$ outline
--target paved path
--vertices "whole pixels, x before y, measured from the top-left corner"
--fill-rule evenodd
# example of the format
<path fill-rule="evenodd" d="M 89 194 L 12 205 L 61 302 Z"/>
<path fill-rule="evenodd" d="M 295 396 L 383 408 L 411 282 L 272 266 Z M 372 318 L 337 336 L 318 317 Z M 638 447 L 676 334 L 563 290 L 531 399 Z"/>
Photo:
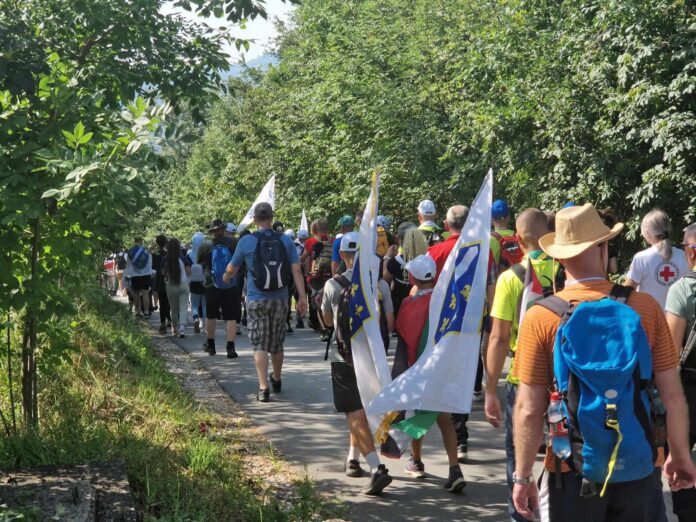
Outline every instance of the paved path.
<path fill-rule="evenodd" d="M 220 321 L 215 339 L 218 353 L 213 358 L 201 349 L 205 334 L 195 335 L 191 327 L 187 328 L 187 338 L 174 340 L 189 353 L 203 362 L 220 384 L 245 410 L 254 422 L 289 461 L 305 466 L 320 490 L 342 497 L 350 506 L 352 519 L 381 521 L 400 520 L 437 521 L 450 520 L 495 522 L 506 520 L 506 504 L 504 430 L 492 428 L 484 419 L 481 403 L 475 403 L 470 421 L 469 460 L 462 468 L 468 484 L 462 495 L 454 495 L 443 490 L 443 484 L 447 475 L 447 462 L 437 427 L 426 436 L 424 460 L 428 477 L 422 480 L 410 478 L 403 473 L 404 460 L 383 459 L 395 480 L 380 498 L 366 497 L 360 493 L 368 478 L 350 479 L 343 474 L 343 463 L 347 451 L 348 439 L 345 417 L 333 411 L 329 363 L 323 361 L 324 345 L 312 330 L 297 330 L 286 338 L 286 359 L 283 371 L 283 390 L 281 394 L 271 396 L 271 402 L 263 404 L 256 401 L 258 382 L 247 335 L 238 336 L 236 344 L 240 357 L 232 360 L 225 357 L 224 333 Z M 160 324 L 153 316 L 152 327 Z"/>

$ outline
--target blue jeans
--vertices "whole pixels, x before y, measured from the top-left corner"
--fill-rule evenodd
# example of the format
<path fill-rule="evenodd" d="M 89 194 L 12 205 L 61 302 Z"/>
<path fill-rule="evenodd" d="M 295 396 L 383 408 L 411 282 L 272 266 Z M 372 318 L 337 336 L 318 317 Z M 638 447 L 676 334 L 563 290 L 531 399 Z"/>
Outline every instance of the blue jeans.
<path fill-rule="evenodd" d="M 512 480 L 512 476 L 515 469 L 515 455 L 513 433 L 513 416 L 518 387 L 519 386 L 506 382 L 505 428 L 506 432 L 505 444 L 507 481 L 508 489 L 508 512 L 513 522 L 527 522 L 527 519 L 517 513 L 512 500 L 512 491 L 513 487 Z"/>
<path fill-rule="evenodd" d="M 205 294 L 198 294 L 190 293 L 191 309 L 194 320 L 202 317 L 206 317 L 206 298 Z M 199 304 L 202 311 L 202 315 L 199 315 Z"/>

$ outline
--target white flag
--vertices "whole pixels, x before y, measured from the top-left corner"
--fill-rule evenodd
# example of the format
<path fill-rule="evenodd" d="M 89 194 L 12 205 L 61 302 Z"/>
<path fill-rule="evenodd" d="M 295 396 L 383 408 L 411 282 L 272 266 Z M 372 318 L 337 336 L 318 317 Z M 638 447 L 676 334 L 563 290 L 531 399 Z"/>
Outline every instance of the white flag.
<path fill-rule="evenodd" d="M 303 208 L 301 218 L 301 222 L 298 230 L 298 234 L 302 231 L 306 231 L 309 236 L 309 232 L 308 221 L 305 212 Z"/>
<path fill-rule="evenodd" d="M 471 209 L 463 230 L 445 264 L 432 295 L 429 311 L 429 329 L 427 342 L 424 352 L 414 365 L 388 385 L 370 404 L 367 411 L 369 415 L 401 410 L 426 410 L 438 412 L 469 413 L 479 356 L 483 308 L 485 299 L 488 270 L 493 174 L 491 169 L 487 175 Z"/>
<path fill-rule="evenodd" d="M 264 202 L 269 203 L 275 210 L 275 174 L 273 174 L 261 191 L 245 216 L 238 226 L 237 229 L 240 234 L 253 221 L 254 209 L 257 204 Z"/>

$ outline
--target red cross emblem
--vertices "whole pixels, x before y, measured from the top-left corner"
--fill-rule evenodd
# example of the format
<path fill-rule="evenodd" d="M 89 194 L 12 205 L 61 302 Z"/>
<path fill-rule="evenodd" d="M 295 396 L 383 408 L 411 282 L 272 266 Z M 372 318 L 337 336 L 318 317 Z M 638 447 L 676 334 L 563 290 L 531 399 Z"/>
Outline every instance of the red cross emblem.
<path fill-rule="evenodd" d="M 677 274 L 673 271 L 672 271 L 669 265 L 665 265 L 662 269 L 658 274 L 659 276 L 663 278 L 665 283 L 667 283 Z"/>

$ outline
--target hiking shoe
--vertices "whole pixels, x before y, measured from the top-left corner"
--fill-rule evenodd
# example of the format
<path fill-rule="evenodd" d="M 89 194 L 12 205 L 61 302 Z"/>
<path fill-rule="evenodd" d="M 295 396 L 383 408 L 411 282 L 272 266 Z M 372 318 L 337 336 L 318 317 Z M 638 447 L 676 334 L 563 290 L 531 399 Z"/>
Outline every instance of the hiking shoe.
<path fill-rule="evenodd" d="M 163 323 L 162 323 L 159 328 L 159 333 L 163 335 L 166 334 L 167 328 L 165 324 Z"/>
<path fill-rule="evenodd" d="M 199 334 L 201 330 L 200 327 L 200 321 L 197 317 L 194 321 L 194 332 L 197 334 Z"/>
<path fill-rule="evenodd" d="M 227 354 L 227 358 L 232 359 L 237 358 L 238 356 L 238 354 L 234 348 L 229 348 L 229 346 L 226 350 Z"/>
<path fill-rule="evenodd" d="M 180 325 L 178 330 L 178 334 L 180 338 L 184 338 L 185 336 L 185 327 L 184 325 Z"/>
<path fill-rule="evenodd" d="M 330 333 L 327 331 L 326 331 L 322 333 L 320 339 L 321 342 L 328 342 L 330 337 Z"/>
<path fill-rule="evenodd" d="M 457 457 L 460 463 L 468 459 L 468 456 L 467 443 L 462 443 L 457 446 Z"/>
<path fill-rule="evenodd" d="M 416 478 L 425 478 L 426 474 L 424 470 L 424 463 L 420 460 L 416 460 L 412 457 L 410 457 L 405 466 L 405 473 L 410 476 Z"/>
<path fill-rule="evenodd" d="M 305 328 L 303 320 L 297 320 L 295 328 L 298 329 L 303 329 Z"/>
<path fill-rule="evenodd" d="M 215 346 L 208 346 L 206 350 L 209 355 L 212 356 L 216 355 L 216 351 Z"/>
<path fill-rule="evenodd" d="M 266 388 L 267 389 L 260 389 L 258 394 L 256 399 L 260 402 L 269 402 L 270 398 L 270 389 Z"/>
<path fill-rule="evenodd" d="M 367 486 L 362 490 L 363 494 L 373 496 L 381 494 L 384 488 L 388 486 L 393 480 L 384 464 L 380 464 L 376 472 L 373 473 Z"/>
<path fill-rule="evenodd" d="M 269 377 L 269 378 L 273 392 L 276 393 L 280 393 L 281 391 L 281 380 L 275 381 L 277 380 L 274 380 L 272 373 Z"/>
<path fill-rule="evenodd" d="M 447 481 L 444 485 L 445 490 L 449 492 L 458 493 L 462 491 L 466 487 L 466 482 L 463 476 L 463 474 L 459 466 L 455 466 L 450 468 L 449 477 Z"/>
<path fill-rule="evenodd" d="M 358 460 L 351 459 L 351 460 L 344 462 L 344 471 L 347 476 L 353 478 L 358 478 L 363 476 L 364 472 Z"/>

